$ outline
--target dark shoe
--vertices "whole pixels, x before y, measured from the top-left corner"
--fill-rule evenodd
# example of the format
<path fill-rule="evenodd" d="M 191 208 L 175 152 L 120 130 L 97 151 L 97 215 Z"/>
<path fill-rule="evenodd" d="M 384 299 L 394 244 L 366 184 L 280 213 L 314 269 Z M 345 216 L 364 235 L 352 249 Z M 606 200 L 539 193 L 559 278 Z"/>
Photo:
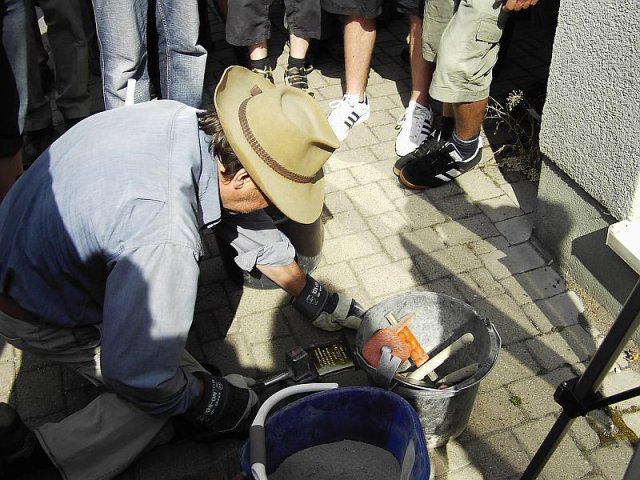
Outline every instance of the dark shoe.
<path fill-rule="evenodd" d="M 421 143 L 417 149 L 399 158 L 394 164 L 393 171 L 395 175 L 399 176 L 402 169 L 407 163 L 421 159 L 431 152 L 442 148 L 445 142 L 441 141 L 438 136 L 430 135 Z"/>
<path fill-rule="evenodd" d="M 46 128 L 29 132 L 25 132 L 24 139 L 24 143 L 22 152 L 23 164 L 25 170 L 50 146 L 54 139 L 54 133 L 53 126 L 48 126 Z"/>
<path fill-rule="evenodd" d="M 273 84 L 274 82 L 273 74 L 271 65 L 264 68 L 266 69 L 252 68 L 252 72 L 253 72 L 267 79 Z"/>
<path fill-rule="evenodd" d="M 442 145 L 442 147 L 434 151 L 429 152 L 423 157 L 414 159 L 406 163 L 401 170 L 399 177 L 401 183 L 411 189 L 419 190 L 441 186 L 447 183 L 473 168 L 480 162 L 482 155 L 482 139 L 479 137 L 477 149 L 474 154 L 468 159 L 462 159 L 452 144 L 448 142 Z"/>
<path fill-rule="evenodd" d="M 0 403 L 0 457 L 3 463 L 2 469 L 6 478 L 21 480 L 61 480 L 62 478 L 34 435 L 21 420 L 14 408 L 5 403 Z"/>
<path fill-rule="evenodd" d="M 295 67 L 287 67 L 284 75 L 284 79 L 286 84 L 292 87 L 297 88 L 307 93 L 312 97 L 315 95 L 309 91 L 309 88 L 306 71 L 303 67 L 302 69 Z"/>

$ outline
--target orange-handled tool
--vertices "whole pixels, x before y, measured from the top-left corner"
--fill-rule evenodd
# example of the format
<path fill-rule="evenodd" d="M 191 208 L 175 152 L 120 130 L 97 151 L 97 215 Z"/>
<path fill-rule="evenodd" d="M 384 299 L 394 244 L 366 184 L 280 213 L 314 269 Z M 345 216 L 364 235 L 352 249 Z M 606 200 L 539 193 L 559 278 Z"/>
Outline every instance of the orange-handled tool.
<path fill-rule="evenodd" d="M 408 345 L 410 349 L 410 353 L 409 357 L 415 366 L 419 367 L 425 363 L 429 358 L 428 354 L 423 349 L 413 333 L 408 327 L 408 324 L 413 321 L 417 316 L 413 313 L 407 314 L 398 321 L 392 313 L 389 313 L 385 316 L 392 325 L 389 329 L 395 332 L 402 341 Z"/>

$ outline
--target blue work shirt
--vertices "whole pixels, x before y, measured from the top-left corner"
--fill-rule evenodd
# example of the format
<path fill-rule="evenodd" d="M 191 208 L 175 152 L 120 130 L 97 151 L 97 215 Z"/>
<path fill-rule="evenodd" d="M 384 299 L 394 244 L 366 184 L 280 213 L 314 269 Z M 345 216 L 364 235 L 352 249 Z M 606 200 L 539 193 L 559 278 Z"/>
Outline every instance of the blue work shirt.
<path fill-rule="evenodd" d="M 147 412 L 163 416 L 184 413 L 198 396 L 197 382 L 191 374 L 178 367 L 193 317 L 199 272 L 198 261 L 203 251 L 199 232 L 202 227 L 217 223 L 221 216 L 216 163 L 209 151 L 209 138 L 198 129 L 197 110 L 174 101 L 153 101 L 97 114 L 78 124 L 54 143 L 16 183 L 0 205 L 0 290 L 44 321 L 65 327 L 101 323 L 101 366 L 103 378 L 108 385 Z"/>

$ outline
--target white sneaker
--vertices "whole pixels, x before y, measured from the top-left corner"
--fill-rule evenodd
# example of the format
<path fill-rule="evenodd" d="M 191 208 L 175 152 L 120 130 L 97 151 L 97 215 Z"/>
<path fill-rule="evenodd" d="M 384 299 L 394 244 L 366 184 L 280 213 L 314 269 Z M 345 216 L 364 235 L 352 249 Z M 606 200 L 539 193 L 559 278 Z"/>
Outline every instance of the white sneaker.
<path fill-rule="evenodd" d="M 433 130 L 433 114 L 431 106 L 423 106 L 411 100 L 409 105 L 398 121 L 395 128 L 399 131 L 396 138 L 395 147 L 396 154 L 401 157 L 406 155 L 416 150 Z"/>
<path fill-rule="evenodd" d="M 370 115 L 370 106 L 365 93 L 364 102 L 359 102 L 358 95 L 344 95 L 342 99 L 333 101 L 329 105 L 332 110 L 328 118 L 329 123 L 337 137 L 341 142 L 345 139 L 352 128 L 368 119 Z"/>

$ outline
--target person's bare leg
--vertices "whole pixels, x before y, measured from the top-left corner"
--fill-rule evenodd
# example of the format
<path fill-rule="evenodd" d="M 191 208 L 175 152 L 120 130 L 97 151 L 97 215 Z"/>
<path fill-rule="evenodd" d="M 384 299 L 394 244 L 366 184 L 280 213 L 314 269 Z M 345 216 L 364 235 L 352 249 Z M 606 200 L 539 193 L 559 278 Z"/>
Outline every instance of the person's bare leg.
<path fill-rule="evenodd" d="M 479 135 L 484 118 L 487 105 L 489 99 L 484 99 L 476 102 L 460 103 L 452 104 L 455 121 L 455 135 L 461 140 L 471 140 Z"/>
<path fill-rule="evenodd" d="M 354 16 L 350 16 L 345 19 L 344 36 L 344 45 L 346 92 L 347 94 L 358 95 L 359 101 L 363 101 L 368 80 L 371 59 L 376 37 L 376 20 Z"/>
<path fill-rule="evenodd" d="M 306 274 L 295 261 L 285 266 L 276 266 L 256 265 L 256 268 L 267 277 L 293 297 L 298 296 L 302 291 L 306 283 Z"/>
<path fill-rule="evenodd" d="M 305 59 L 309 46 L 309 40 L 304 38 L 299 37 L 292 33 L 291 33 L 289 37 L 290 41 L 290 56 L 294 58 L 301 59 Z"/>
<path fill-rule="evenodd" d="M 435 67 L 434 63 L 426 61 L 422 55 L 422 19 L 416 16 L 409 16 L 409 54 L 411 73 L 411 100 L 425 106 L 429 103 L 429 88 Z"/>
<path fill-rule="evenodd" d="M 268 54 L 267 45 L 267 40 L 259 43 L 252 45 L 248 47 L 250 60 L 260 60 L 266 58 Z"/>
<path fill-rule="evenodd" d="M 17 153 L 12 156 L 6 157 L 0 157 L 0 203 L 17 178 L 23 173 L 23 167 L 21 149 Z"/>

